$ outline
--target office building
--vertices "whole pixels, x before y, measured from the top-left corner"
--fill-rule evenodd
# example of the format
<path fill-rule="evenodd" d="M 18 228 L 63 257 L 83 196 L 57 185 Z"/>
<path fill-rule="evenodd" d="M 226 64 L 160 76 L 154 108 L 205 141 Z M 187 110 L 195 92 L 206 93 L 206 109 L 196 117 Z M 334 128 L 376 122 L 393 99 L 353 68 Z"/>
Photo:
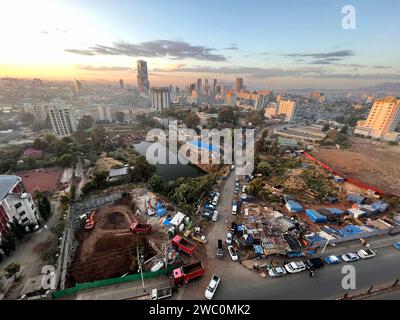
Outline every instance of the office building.
<path fill-rule="evenodd" d="M 150 86 L 148 78 L 147 63 L 146 61 L 142 60 L 138 60 L 137 63 L 137 84 L 139 93 L 148 95 L 147 94 L 149 93 Z"/>
<path fill-rule="evenodd" d="M 76 131 L 77 126 L 75 117 L 71 106 L 67 105 L 61 99 L 53 100 L 48 108 L 48 113 L 53 131 L 56 136 L 60 137 L 64 137 L 69 136 Z"/>
<path fill-rule="evenodd" d="M 168 87 L 152 87 L 151 90 L 151 96 L 152 108 L 156 111 L 161 111 L 165 109 L 169 109 L 171 105 L 170 88 Z"/>
<path fill-rule="evenodd" d="M 359 121 L 355 131 L 354 132 L 365 136 L 369 136 L 373 138 L 391 141 L 400 141 L 400 133 L 394 132 L 400 122 L 400 98 L 389 96 L 381 99 L 376 99 L 373 104 L 367 119 L 363 121 Z"/>
<path fill-rule="evenodd" d="M 202 79 L 197 79 L 197 88 L 196 88 L 198 95 L 202 95 Z"/>
<path fill-rule="evenodd" d="M 235 82 L 234 89 L 235 92 L 241 92 L 243 89 L 243 78 L 237 78 Z"/>

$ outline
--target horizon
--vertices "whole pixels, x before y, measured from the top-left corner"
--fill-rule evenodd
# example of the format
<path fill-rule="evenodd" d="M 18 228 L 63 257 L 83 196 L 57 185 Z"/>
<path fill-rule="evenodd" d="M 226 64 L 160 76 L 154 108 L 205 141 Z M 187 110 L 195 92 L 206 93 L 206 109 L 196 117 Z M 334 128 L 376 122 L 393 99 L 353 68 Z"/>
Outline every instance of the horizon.
<path fill-rule="evenodd" d="M 400 64 L 398 60 L 400 45 L 396 40 L 400 25 L 396 17 L 400 4 L 396 1 L 352 1 L 356 14 L 356 29 L 344 30 L 340 24 L 344 16 L 341 11 L 346 2 L 342 1 L 325 4 L 312 0 L 302 4 L 291 1 L 277 3 L 253 0 L 246 3 L 214 2 L 206 0 L 201 3 L 175 1 L 154 1 L 150 3 L 120 0 L 109 3 L 95 1 L 63 0 L 43 0 L 33 3 L 27 0 L 17 0 L 3 5 L 0 21 L 1 30 L 11 30 L 3 35 L 5 47 L 0 53 L 0 77 L 39 78 L 45 80 L 107 82 L 116 82 L 122 78 L 127 85 L 136 85 L 136 61 L 142 59 L 148 62 L 149 80 L 152 86 L 172 85 L 183 86 L 200 78 L 216 79 L 220 82 L 233 83 L 236 77 L 242 77 L 249 88 L 270 88 L 276 90 L 314 88 L 324 90 L 355 89 L 387 82 L 400 82 Z M 183 18 L 180 9 L 185 9 Z M 19 19 L 16 25 L 15 16 Z"/>

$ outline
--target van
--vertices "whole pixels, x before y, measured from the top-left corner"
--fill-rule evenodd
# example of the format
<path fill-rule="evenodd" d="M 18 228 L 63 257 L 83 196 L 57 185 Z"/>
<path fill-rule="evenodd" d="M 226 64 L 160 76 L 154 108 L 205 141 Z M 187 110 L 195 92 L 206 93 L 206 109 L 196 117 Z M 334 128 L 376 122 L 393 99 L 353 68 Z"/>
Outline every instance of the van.
<path fill-rule="evenodd" d="M 233 205 L 232 208 L 232 214 L 235 215 L 237 214 L 237 205 Z"/>

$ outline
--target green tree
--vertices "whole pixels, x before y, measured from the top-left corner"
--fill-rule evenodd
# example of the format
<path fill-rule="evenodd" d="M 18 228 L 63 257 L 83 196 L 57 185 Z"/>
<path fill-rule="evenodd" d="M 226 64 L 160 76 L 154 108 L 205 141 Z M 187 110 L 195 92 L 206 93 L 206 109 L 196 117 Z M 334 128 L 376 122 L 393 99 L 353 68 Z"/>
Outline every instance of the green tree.
<path fill-rule="evenodd" d="M 92 133 L 91 137 L 94 144 L 101 147 L 106 141 L 106 137 L 107 138 L 105 129 L 102 127 L 98 126 L 96 127 L 95 127 Z"/>
<path fill-rule="evenodd" d="M 26 234 L 25 227 L 19 223 L 15 216 L 10 223 L 10 227 L 12 232 L 18 240 L 21 240 L 25 235 Z"/>
<path fill-rule="evenodd" d="M 260 162 L 257 167 L 257 171 L 263 175 L 264 176 L 268 176 L 273 172 L 273 168 L 268 162 L 264 161 L 262 162 Z"/>
<path fill-rule="evenodd" d="M 248 193 L 256 197 L 258 197 L 260 196 L 263 189 L 263 182 L 261 178 L 255 178 L 257 179 L 253 179 L 249 184 L 247 189 Z"/>
<path fill-rule="evenodd" d="M 76 163 L 76 159 L 75 158 L 72 154 L 68 153 L 67 154 L 63 154 L 58 160 L 59 165 L 65 168 L 70 167 L 74 167 L 75 163 Z"/>
<path fill-rule="evenodd" d="M 187 127 L 192 129 L 196 129 L 200 122 L 200 120 L 198 116 L 195 113 L 191 112 L 185 116 L 184 120 L 183 120 Z"/>
<path fill-rule="evenodd" d="M 4 268 L 4 271 L 6 271 L 6 277 L 9 278 L 14 277 L 14 279 L 16 275 L 20 270 L 20 265 L 17 263 L 12 262 Z"/>
<path fill-rule="evenodd" d="M 135 182 L 142 181 L 146 181 L 154 174 L 156 170 L 155 166 L 147 162 L 146 158 L 142 156 L 138 156 L 135 160 L 133 164 L 133 169 L 129 169 L 129 173 L 130 181 Z"/>
<path fill-rule="evenodd" d="M 237 122 L 236 121 L 236 118 L 232 107 L 224 107 L 219 111 L 218 116 L 220 122 L 233 123 Z"/>
<path fill-rule="evenodd" d="M 89 115 L 84 115 L 80 120 L 78 126 L 78 130 L 80 131 L 84 131 L 93 127 L 94 121 L 94 119 Z"/>
<path fill-rule="evenodd" d="M 38 198 L 38 209 L 40 214 L 44 221 L 47 221 L 50 215 L 51 211 L 51 205 L 46 195 L 42 194 L 40 198 Z"/>
<path fill-rule="evenodd" d="M 119 111 L 115 113 L 115 117 L 117 121 L 121 123 L 125 122 L 125 114 L 123 112 Z"/>
<path fill-rule="evenodd" d="M 11 252 L 15 250 L 16 244 L 16 239 L 13 233 L 9 231 L 7 233 L 2 235 L 1 238 L 1 242 L 0 247 L 4 252 L 7 256 L 9 256 Z"/>
<path fill-rule="evenodd" d="M 148 181 L 147 185 L 149 189 L 150 190 L 154 192 L 161 193 L 164 191 L 164 185 L 165 183 L 163 178 L 157 175 L 152 175 Z"/>
<path fill-rule="evenodd" d="M 210 129 L 217 129 L 219 124 L 218 119 L 217 119 L 213 117 L 208 119 L 207 120 L 207 128 Z"/>

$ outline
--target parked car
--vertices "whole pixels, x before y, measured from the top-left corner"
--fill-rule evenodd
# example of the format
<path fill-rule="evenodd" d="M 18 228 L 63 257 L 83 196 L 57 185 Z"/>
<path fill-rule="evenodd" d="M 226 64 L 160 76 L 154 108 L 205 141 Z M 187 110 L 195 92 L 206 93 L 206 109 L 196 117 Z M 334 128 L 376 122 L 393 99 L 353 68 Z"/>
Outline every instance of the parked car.
<path fill-rule="evenodd" d="M 205 297 L 210 300 L 212 299 L 218 286 L 220 282 L 220 277 L 214 274 L 211 279 L 211 280 L 208 285 L 205 291 Z"/>
<path fill-rule="evenodd" d="M 228 232 L 230 233 L 227 233 L 226 242 L 228 245 L 232 244 L 232 242 L 233 238 L 232 233 Z"/>
<path fill-rule="evenodd" d="M 236 251 L 232 245 L 228 246 L 228 251 L 231 257 L 232 261 L 237 261 L 239 259 L 237 254 Z"/>
<path fill-rule="evenodd" d="M 362 259 L 367 259 L 372 258 L 376 256 L 375 252 L 369 249 L 362 249 L 357 252 L 357 255 Z"/>
<path fill-rule="evenodd" d="M 324 265 L 324 263 L 322 259 L 318 257 L 314 257 L 316 258 L 311 258 L 309 259 L 305 262 L 307 269 L 312 270 L 316 270 L 322 268 Z"/>
<path fill-rule="evenodd" d="M 217 258 L 222 259 L 224 256 L 224 254 L 223 241 L 220 239 L 217 240 L 217 245 L 216 254 Z"/>
<path fill-rule="evenodd" d="M 358 255 L 356 253 L 352 252 L 348 253 L 347 253 L 341 256 L 342 260 L 346 262 L 351 262 L 358 261 L 360 259 Z"/>
<path fill-rule="evenodd" d="M 206 203 L 204 207 L 207 209 L 209 209 L 214 210 L 215 208 L 212 204 Z"/>
<path fill-rule="evenodd" d="M 218 211 L 214 210 L 216 211 L 213 212 L 212 219 L 215 223 L 218 219 L 218 215 L 219 215 Z"/>
<path fill-rule="evenodd" d="M 271 278 L 284 277 L 282 276 L 286 275 L 286 271 L 284 267 L 274 267 L 276 268 L 271 268 L 268 272 L 268 273 Z"/>
<path fill-rule="evenodd" d="M 235 215 L 237 214 L 237 205 L 233 205 L 232 208 L 232 214 Z"/>
<path fill-rule="evenodd" d="M 287 272 L 290 273 L 298 273 L 306 270 L 306 266 L 303 261 L 299 261 L 295 262 L 291 262 L 287 264 L 284 266 Z"/>
<path fill-rule="evenodd" d="M 392 245 L 398 250 L 400 250 L 400 242 L 397 242 Z"/>
<path fill-rule="evenodd" d="M 206 219 L 211 220 L 213 216 L 213 213 L 209 211 L 204 211 L 201 216 Z"/>
<path fill-rule="evenodd" d="M 324 258 L 325 263 L 327 263 L 329 265 L 338 264 L 340 263 L 340 259 L 336 256 L 335 255 L 331 255 Z"/>

